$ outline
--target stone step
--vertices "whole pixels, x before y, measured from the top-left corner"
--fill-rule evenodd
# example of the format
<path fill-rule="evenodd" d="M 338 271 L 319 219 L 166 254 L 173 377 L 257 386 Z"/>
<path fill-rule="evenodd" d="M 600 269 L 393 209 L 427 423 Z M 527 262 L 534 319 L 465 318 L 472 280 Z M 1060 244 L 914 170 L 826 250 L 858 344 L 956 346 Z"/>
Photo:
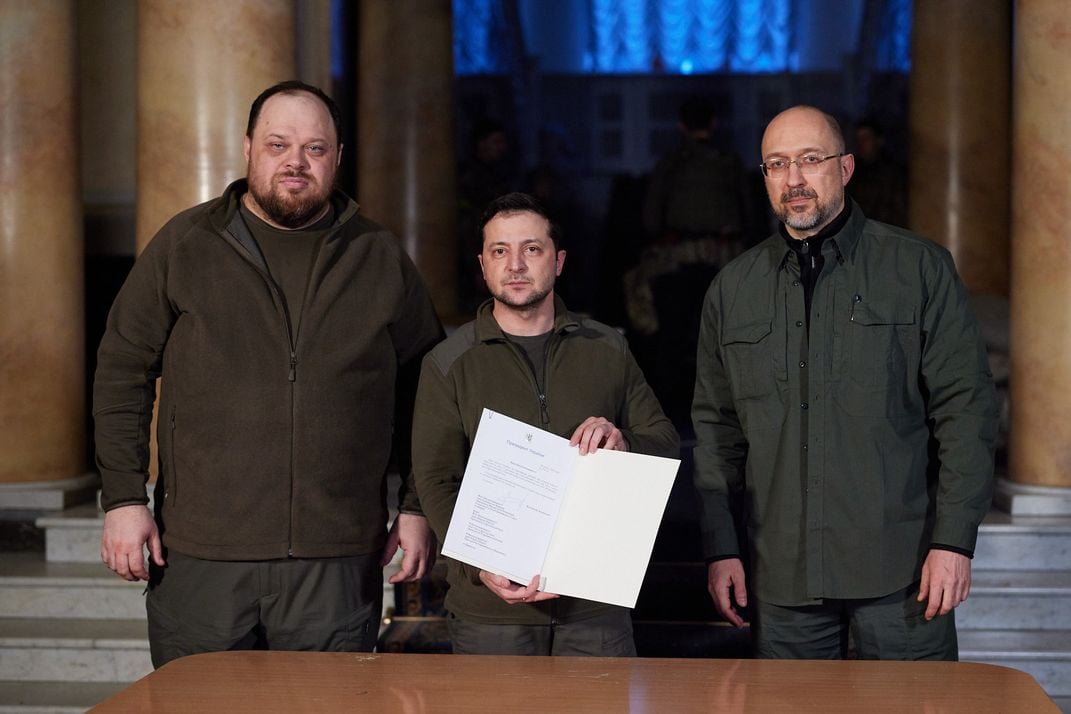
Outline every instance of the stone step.
<path fill-rule="evenodd" d="M 1050 697 L 1071 697 L 1071 630 L 964 630 L 959 633 L 959 651 L 961 661 L 979 662 L 1009 667 L 1023 671 L 1034 677 Z"/>
<path fill-rule="evenodd" d="M 147 625 L 143 620 L 35 619 L 0 618 L 0 681 L 42 682 L 47 681 L 90 682 L 132 682 L 152 671 L 147 634 Z"/>
<path fill-rule="evenodd" d="M 86 473 L 76 477 L 57 481 L 25 483 L 0 483 L 0 510 L 10 513 L 19 511 L 32 512 L 62 510 L 83 503 L 91 502 L 99 486 L 99 476 L 94 473 Z"/>
<path fill-rule="evenodd" d="M 45 530 L 46 559 L 51 562 L 70 562 L 101 563 L 100 543 L 103 526 L 103 514 L 95 504 L 84 504 L 79 506 L 67 509 L 57 514 L 39 517 L 36 521 L 37 526 Z"/>
<path fill-rule="evenodd" d="M 44 562 L 40 553 L 0 553 L 0 617 L 23 618 L 47 618 L 51 617 L 97 619 L 145 619 L 144 582 L 129 582 L 121 579 L 99 562 L 91 563 Z"/>
<path fill-rule="evenodd" d="M 1071 571 L 1071 517 L 1053 516 L 1012 516 L 1003 512 L 991 511 L 980 526 L 973 565 L 974 570 L 1054 570 Z"/>
<path fill-rule="evenodd" d="M 129 684 L 125 682 L 112 683 L 47 681 L 49 682 L 0 682 L 0 714 L 81 714 L 90 708 L 119 692 Z"/>
<path fill-rule="evenodd" d="M 970 629 L 1008 630 L 1013 629 L 1038 630 L 1071 630 L 1071 571 L 997 571 L 975 570 L 972 575 L 972 584 L 969 598 L 956 609 L 956 623 L 959 630 Z"/>

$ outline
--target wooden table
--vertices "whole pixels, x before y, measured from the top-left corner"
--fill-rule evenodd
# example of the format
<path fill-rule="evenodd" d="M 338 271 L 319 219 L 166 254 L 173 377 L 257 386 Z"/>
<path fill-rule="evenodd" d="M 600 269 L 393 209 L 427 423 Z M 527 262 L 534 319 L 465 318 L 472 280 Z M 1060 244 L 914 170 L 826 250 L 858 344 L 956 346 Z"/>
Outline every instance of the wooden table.
<path fill-rule="evenodd" d="M 1032 677 L 1015 669 L 975 663 L 840 661 L 775 661 L 765 660 L 575 658 L 244 651 L 203 654 L 174 660 L 92 709 L 94 713 L 125 712 L 378 712 L 413 714 L 428 712 L 599 712 L 755 712 L 948 713 L 1017 712 L 1039 714 L 1059 711 Z"/>

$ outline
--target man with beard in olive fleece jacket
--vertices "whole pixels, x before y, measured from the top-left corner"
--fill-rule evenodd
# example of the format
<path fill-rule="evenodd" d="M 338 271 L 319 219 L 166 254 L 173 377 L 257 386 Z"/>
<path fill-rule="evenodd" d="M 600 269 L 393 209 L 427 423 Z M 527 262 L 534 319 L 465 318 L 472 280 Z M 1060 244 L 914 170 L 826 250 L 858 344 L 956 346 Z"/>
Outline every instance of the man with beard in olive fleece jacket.
<path fill-rule="evenodd" d="M 199 652 L 255 648 L 338 651 L 372 650 L 378 631 L 384 565 L 400 545 L 406 554 L 392 582 L 418 579 L 434 559 L 434 541 L 408 478 L 402 480 L 399 514 L 388 534 L 385 477 L 393 442 L 402 474 L 408 475 L 409 418 L 420 358 L 441 338 L 441 328 L 419 274 L 394 237 L 359 213 L 355 202 L 333 186 L 341 154 L 338 108 L 321 90 L 298 82 L 283 82 L 264 91 L 252 104 L 244 145 L 249 173 L 213 200 L 180 213 L 159 231 L 135 264 L 113 306 L 99 351 L 94 391 L 97 454 L 105 516 L 101 553 L 106 565 L 126 580 L 146 579 L 150 645 L 154 665 Z M 155 490 L 155 519 L 146 506 L 149 434 L 157 377 L 161 377 L 158 415 L 159 475 Z M 144 563 L 142 547 L 148 546 L 151 564 Z"/>

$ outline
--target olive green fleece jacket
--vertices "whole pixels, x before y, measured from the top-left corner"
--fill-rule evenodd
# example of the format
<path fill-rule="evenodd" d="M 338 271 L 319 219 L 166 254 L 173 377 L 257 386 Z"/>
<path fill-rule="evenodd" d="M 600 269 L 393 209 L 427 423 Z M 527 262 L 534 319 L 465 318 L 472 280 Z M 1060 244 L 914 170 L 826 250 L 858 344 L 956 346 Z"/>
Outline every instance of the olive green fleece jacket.
<path fill-rule="evenodd" d="M 747 507 L 752 573 L 749 585 L 762 601 L 793 607 L 825 598 L 868 598 L 888 595 L 915 582 L 931 545 L 973 554 L 978 526 L 990 506 L 997 413 L 993 384 L 979 329 L 948 251 L 910 232 L 867 219 L 855 204 L 844 227 L 821 243 L 824 266 L 815 286 L 808 333 L 798 257 L 777 233 L 721 270 L 707 293 L 702 317 L 693 418 L 696 434 L 695 481 L 700 493 L 705 556 L 714 559 L 742 553 L 731 515 L 731 499 Z"/>
<path fill-rule="evenodd" d="M 555 321 L 545 352 L 545 397 L 541 401 L 532 370 L 520 346 L 508 340 L 493 317 L 491 300 L 480 306 L 476 319 L 460 328 L 424 358 L 413 426 L 413 463 L 416 485 L 424 511 L 441 543 L 444 539 L 483 408 L 487 408 L 569 438 L 579 424 L 592 415 L 604 417 L 620 429 L 633 452 L 676 458 L 680 440 L 634 360 L 623 337 L 610 327 L 569 313 L 557 297 Z M 543 624 L 576 621 L 617 607 L 569 597 L 529 604 L 508 605 L 480 583 L 476 568 L 448 559 L 447 610 L 463 619 L 492 624 Z"/>
<path fill-rule="evenodd" d="M 211 560 L 259 560 L 292 557 L 339 557 L 373 553 L 385 544 L 387 514 L 384 479 L 394 437 L 400 466 L 408 474 L 408 425 L 420 359 L 441 337 L 441 327 L 416 269 L 392 235 L 359 214 L 357 204 L 338 191 L 332 196 L 336 222 L 324 238 L 310 275 L 298 334 L 293 334 L 279 292 L 237 210 L 246 181 L 231 184 L 221 197 L 180 213 L 163 227 L 136 262 L 113 305 L 99 350 L 94 392 L 97 462 L 103 480 L 102 505 L 106 509 L 147 502 L 148 447 L 156 378 L 161 376 L 158 419 L 159 469 L 155 504 L 165 546 L 188 555 Z M 401 510 L 419 512 L 419 504 L 407 479 L 400 494 Z"/>

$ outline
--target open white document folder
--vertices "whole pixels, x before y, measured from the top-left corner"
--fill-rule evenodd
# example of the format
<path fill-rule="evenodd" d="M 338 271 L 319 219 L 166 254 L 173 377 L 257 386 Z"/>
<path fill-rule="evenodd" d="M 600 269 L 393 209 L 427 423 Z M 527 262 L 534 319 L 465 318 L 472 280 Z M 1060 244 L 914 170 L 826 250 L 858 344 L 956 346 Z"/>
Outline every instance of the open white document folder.
<path fill-rule="evenodd" d="M 680 462 L 674 459 L 600 449 L 584 456 L 564 438 L 484 408 L 442 551 L 444 555 L 526 585 L 537 574 L 542 576 L 539 590 L 634 608 L 657 532 Z"/>

